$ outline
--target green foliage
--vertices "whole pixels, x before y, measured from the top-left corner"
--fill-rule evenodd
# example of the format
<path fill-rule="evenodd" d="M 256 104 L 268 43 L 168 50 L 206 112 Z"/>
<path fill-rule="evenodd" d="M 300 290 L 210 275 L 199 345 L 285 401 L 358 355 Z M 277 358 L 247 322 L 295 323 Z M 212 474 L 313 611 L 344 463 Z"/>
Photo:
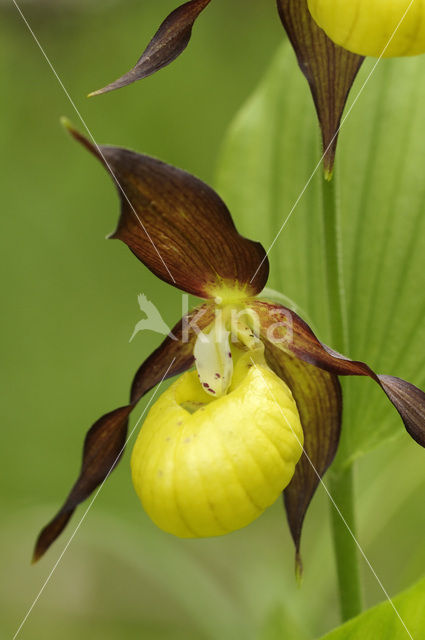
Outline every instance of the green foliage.
<path fill-rule="evenodd" d="M 340 190 L 343 254 L 350 357 L 365 361 L 378 372 L 399 376 L 420 386 L 425 384 L 425 367 L 417 352 L 425 338 L 424 304 L 425 204 L 425 185 L 423 179 L 423 151 L 425 144 L 425 61 L 424 57 L 380 62 L 342 127 L 337 157 L 336 176 Z M 286 44 L 279 52 L 263 82 L 235 119 L 224 145 L 218 173 L 218 187 L 244 233 L 261 240 L 270 252 L 272 286 L 290 297 L 312 318 L 322 340 L 329 340 L 329 321 L 326 311 L 320 186 L 321 168 L 312 176 L 319 159 L 318 128 L 308 87 L 297 66 L 291 48 Z M 401 419 L 370 380 L 346 380 L 344 429 L 339 456 L 340 465 L 404 431 Z M 355 100 L 371 68 L 369 60 L 353 87 L 351 99 Z"/>
<path fill-rule="evenodd" d="M 425 626 L 425 610 L 424 606 L 425 594 L 425 578 L 414 586 L 393 599 L 393 605 L 387 601 L 373 608 L 324 636 L 321 640 L 377 640 L 378 638 L 396 640 L 404 640 L 409 637 L 421 639 Z"/>

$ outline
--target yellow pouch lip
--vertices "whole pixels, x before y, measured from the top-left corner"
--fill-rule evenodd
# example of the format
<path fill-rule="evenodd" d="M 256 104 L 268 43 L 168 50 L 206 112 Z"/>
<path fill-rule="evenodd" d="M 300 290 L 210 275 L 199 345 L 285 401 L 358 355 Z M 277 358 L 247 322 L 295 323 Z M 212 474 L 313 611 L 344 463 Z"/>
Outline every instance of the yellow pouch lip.
<path fill-rule="evenodd" d="M 151 409 L 134 448 L 131 460 L 133 483 L 147 513 L 160 528 L 179 537 L 207 537 L 225 534 L 248 525 L 276 500 L 291 478 L 302 451 L 303 435 L 296 406 L 288 387 L 266 365 L 262 346 L 256 353 L 239 349 L 232 386 L 227 394 L 216 400 L 204 392 L 199 383 L 195 371 L 185 373 L 164 393 Z M 279 402 L 266 397 L 267 385 L 273 386 Z M 181 405 L 187 402 L 199 402 L 200 408 L 193 412 Z M 283 411 L 291 427 L 286 424 L 280 411 Z"/>

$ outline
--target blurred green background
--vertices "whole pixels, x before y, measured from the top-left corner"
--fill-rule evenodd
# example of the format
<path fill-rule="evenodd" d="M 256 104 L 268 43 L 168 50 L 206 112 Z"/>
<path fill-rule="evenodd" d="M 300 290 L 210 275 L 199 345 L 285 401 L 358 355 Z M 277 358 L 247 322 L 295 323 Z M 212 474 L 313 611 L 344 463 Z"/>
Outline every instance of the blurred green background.
<path fill-rule="evenodd" d="M 2 207 L 1 259 L 2 263 L 2 459 L 1 594 L 0 637 L 12 637 L 64 548 L 85 509 L 80 508 L 68 530 L 38 565 L 29 566 L 36 534 L 57 509 L 77 475 L 84 432 L 100 414 L 125 402 L 133 372 L 161 339 L 156 334 L 142 333 L 130 345 L 128 340 L 140 315 L 136 294 L 143 292 L 158 305 L 169 325 L 180 317 L 180 294 L 151 275 L 122 244 L 103 241 L 117 220 L 117 197 L 105 172 L 66 137 L 58 122 L 62 114 L 79 124 L 76 114 L 12 3 L 1 3 Z M 217 540 L 180 541 L 160 531 L 146 518 L 131 487 L 127 454 L 95 502 L 18 636 L 30 640 L 57 638 L 126 639 L 304 639 L 316 637 L 338 623 L 336 577 L 329 536 L 327 496 L 319 489 L 308 516 L 303 543 L 305 579 L 298 589 L 293 572 L 293 551 L 281 503 L 277 504 L 249 528 Z M 89 100 L 83 96 L 119 76 L 136 59 L 164 15 L 176 5 L 175 0 L 131 0 L 92 2 L 22 3 L 25 15 L 97 141 L 131 147 L 183 167 L 212 184 L 221 141 L 233 116 L 258 83 L 283 35 L 272 3 L 243 0 L 216 0 L 197 26 L 189 52 L 159 74 L 119 92 Z M 422 451 L 406 436 L 364 457 L 357 466 L 360 540 L 372 564 L 390 594 L 398 592 L 422 575 L 425 564 L 423 496 L 425 491 L 425 472 Z M 363 565 L 368 606 L 384 598 L 369 569 Z"/>

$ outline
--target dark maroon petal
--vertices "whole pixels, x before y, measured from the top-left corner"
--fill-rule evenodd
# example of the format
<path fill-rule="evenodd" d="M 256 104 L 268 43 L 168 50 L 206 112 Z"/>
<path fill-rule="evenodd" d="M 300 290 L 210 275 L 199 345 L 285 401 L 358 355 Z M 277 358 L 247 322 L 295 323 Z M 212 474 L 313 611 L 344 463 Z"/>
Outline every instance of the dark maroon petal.
<path fill-rule="evenodd" d="M 265 252 L 261 245 L 242 237 L 237 231 L 227 207 L 217 194 L 203 182 L 189 174 L 153 158 L 120 148 L 106 146 L 96 147 L 67 123 L 70 134 L 100 160 L 115 181 L 121 200 L 121 214 L 117 229 L 110 237 L 122 240 L 143 263 L 161 279 L 187 292 L 203 298 L 213 298 L 219 294 L 222 287 L 239 289 L 244 295 L 251 296 L 261 291 L 267 281 L 269 265 Z"/>
<path fill-rule="evenodd" d="M 294 476 L 284 493 L 284 502 L 290 529 L 296 547 L 296 569 L 299 576 L 302 571 L 300 545 L 303 522 L 311 500 L 324 474 L 333 460 L 337 450 L 340 435 L 342 416 L 342 397 L 340 384 L 337 376 L 305 362 L 279 348 L 266 340 L 266 357 L 270 366 L 290 387 L 298 408 L 304 433 L 304 452 L 296 467 Z"/>
<path fill-rule="evenodd" d="M 36 543 L 33 558 L 34 563 L 43 555 L 64 529 L 71 517 L 76 507 L 107 479 L 121 458 L 125 448 L 127 435 L 129 414 L 144 395 L 161 381 L 187 370 L 193 364 L 193 347 L 198 331 L 201 331 L 211 323 L 214 317 L 214 309 L 207 304 L 194 310 L 180 321 L 172 331 L 174 338 L 168 336 L 156 351 L 145 361 L 137 372 L 132 384 L 130 404 L 124 406 L 102 416 L 88 431 L 84 443 L 82 467 L 78 478 L 61 509 L 40 533 Z"/>
<path fill-rule="evenodd" d="M 422 446 L 425 446 L 425 394 L 419 389 L 413 385 L 399 378 L 385 375 L 378 375 L 379 383 L 400 414 L 408 432 L 415 441 Z"/>
<path fill-rule="evenodd" d="M 193 0 L 182 5 L 172 12 L 163 22 L 134 67 L 120 78 L 103 88 L 93 92 L 89 96 L 99 95 L 128 85 L 136 81 L 147 77 L 174 61 L 186 48 L 190 40 L 193 26 L 196 19 L 212 0 Z"/>
<path fill-rule="evenodd" d="M 337 143 L 338 132 L 345 104 L 350 90 L 364 58 L 349 52 L 333 43 L 324 32 L 314 21 L 308 9 L 307 0 L 277 0 L 278 9 L 281 20 L 295 51 L 299 65 L 310 86 L 320 124 L 322 134 L 323 148 L 326 153 L 324 160 L 325 175 L 329 178 L 332 173 Z"/>
<path fill-rule="evenodd" d="M 84 500 L 106 479 L 120 459 L 125 445 L 128 423 L 128 417 L 132 407 L 129 405 L 115 410 L 101 417 L 91 428 L 86 435 L 83 452 L 83 460 L 80 474 L 63 506 L 54 518 L 41 532 L 37 540 L 33 557 L 33 562 L 37 561 L 46 551 L 63 530 L 70 519 L 77 505 Z"/>
<path fill-rule="evenodd" d="M 264 301 L 254 301 L 250 305 L 260 318 L 263 336 L 267 336 L 267 332 L 272 331 L 273 339 L 281 340 L 277 346 L 284 351 L 292 353 L 302 360 L 335 374 L 340 375 L 369 376 L 379 384 L 399 413 L 409 434 L 421 445 L 425 447 L 425 393 L 406 381 L 390 376 L 375 374 L 368 365 L 360 361 L 354 361 L 338 353 L 320 342 L 309 327 L 297 314 L 278 304 Z"/>

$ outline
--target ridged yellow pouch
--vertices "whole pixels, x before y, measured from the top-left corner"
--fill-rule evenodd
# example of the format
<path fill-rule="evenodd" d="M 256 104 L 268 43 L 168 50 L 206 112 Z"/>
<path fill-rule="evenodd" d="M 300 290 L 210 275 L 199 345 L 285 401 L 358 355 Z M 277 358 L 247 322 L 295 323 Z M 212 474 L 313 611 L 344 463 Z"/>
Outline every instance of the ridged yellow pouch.
<path fill-rule="evenodd" d="M 233 349 L 235 363 L 232 382 L 226 394 L 219 398 L 214 398 L 203 390 L 195 370 L 185 373 L 164 392 L 150 410 L 133 449 L 131 464 L 133 484 L 146 512 L 161 529 L 180 537 L 204 537 L 222 535 L 248 525 L 278 498 L 291 479 L 302 452 L 303 434 L 296 404 L 288 387 L 267 365 L 264 358 L 264 346 L 254 351 Z"/>

